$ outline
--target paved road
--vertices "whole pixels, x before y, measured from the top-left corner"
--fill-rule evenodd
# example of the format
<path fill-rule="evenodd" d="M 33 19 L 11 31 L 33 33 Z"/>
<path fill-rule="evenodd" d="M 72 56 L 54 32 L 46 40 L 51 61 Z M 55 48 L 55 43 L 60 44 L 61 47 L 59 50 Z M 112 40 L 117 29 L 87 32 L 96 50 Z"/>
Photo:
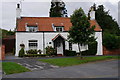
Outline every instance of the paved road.
<path fill-rule="evenodd" d="M 118 76 L 118 60 L 106 60 L 108 61 L 104 61 L 94 62 L 88 63 L 75 66 L 64 67 L 51 69 L 38 71 L 27 72 L 15 74 L 8 75 L 2 76 L 5 78 L 117 78 Z"/>

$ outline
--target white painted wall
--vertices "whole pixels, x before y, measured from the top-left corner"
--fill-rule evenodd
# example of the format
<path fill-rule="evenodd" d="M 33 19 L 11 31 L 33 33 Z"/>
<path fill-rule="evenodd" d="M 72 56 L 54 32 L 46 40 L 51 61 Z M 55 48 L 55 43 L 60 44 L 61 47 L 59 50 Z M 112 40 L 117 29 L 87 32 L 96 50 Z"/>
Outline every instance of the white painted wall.
<path fill-rule="evenodd" d="M 95 55 L 103 55 L 103 51 L 102 40 L 102 32 L 95 32 L 95 38 L 98 38 L 96 40 L 98 43 L 97 50 L 97 54 Z"/>
<path fill-rule="evenodd" d="M 43 32 L 38 32 L 34 33 L 30 32 L 32 33 L 28 32 L 16 32 L 16 52 L 15 56 L 18 56 L 19 50 L 21 49 L 20 45 L 21 43 L 25 44 L 25 50 L 29 50 L 28 41 L 31 40 L 38 40 L 38 48 L 36 49 L 41 49 L 42 51 L 42 55 L 43 53 Z M 68 33 L 69 32 L 60 32 L 62 33 L 58 32 L 46 32 L 44 33 L 45 43 L 45 47 L 50 46 L 54 47 L 53 46 L 53 42 L 52 40 L 56 35 L 60 34 L 66 39 L 67 39 Z M 102 32 L 95 32 L 95 37 L 96 37 L 98 42 L 98 46 L 97 55 L 103 55 L 102 50 Z M 73 51 L 79 52 L 78 47 L 78 45 L 77 44 L 73 44 L 72 47 Z M 67 40 L 65 42 L 65 49 L 69 50 L 69 44 Z M 88 49 L 88 48 L 87 44 L 86 46 L 81 46 L 81 51 L 84 51 Z M 48 43 L 51 42 L 51 44 Z"/>
<path fill-rule="evenodd" d="M 30 33 L 20 32 L 22 33 L 16 32 L 16 52 L 15 56 L 18 56 L 19 50 L 21 49 L 20 45 L 21 43 L 25 44 L 25 50 L 29 50 L 28 43 L 29 40 L 38 40 L 38 48 L 36 49 L 41 49 L 43 52 L 43 40 L 42 36 L 43 38 L 43 33 Z"/>

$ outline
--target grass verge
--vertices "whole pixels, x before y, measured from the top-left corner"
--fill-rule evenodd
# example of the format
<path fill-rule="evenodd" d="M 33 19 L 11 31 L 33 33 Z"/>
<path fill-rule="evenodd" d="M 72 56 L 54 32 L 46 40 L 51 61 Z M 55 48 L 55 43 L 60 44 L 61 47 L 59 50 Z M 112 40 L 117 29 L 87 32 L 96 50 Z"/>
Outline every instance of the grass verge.
<path fill-rule="evenodd" d="M 30 70 L 14 62 L 2 62 L 2 67 L 3 71 L 7 74 L 11 74 L 25 72 L 30 71 Z"/>
<path fill-rule="evenodd" d="M 83 59 L 82 59 L 79 57 L 67 58 L 63 58 L 49 59 L 40 59 L 38 60 L 44 62 L 48 63 L 59 66 L 64 67 L 64 66 L 68 66 L 77 65 L 90 62 L 103 60 L 112 59 L 120 59 L 120 56 L 97 56 L 93 57 L 83 57 Z"/>

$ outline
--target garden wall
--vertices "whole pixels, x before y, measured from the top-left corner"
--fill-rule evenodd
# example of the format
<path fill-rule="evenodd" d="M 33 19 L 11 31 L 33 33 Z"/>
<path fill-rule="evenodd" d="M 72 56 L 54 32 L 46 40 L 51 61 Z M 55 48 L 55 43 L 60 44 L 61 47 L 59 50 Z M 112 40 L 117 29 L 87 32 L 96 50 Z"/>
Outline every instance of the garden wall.
<path fill-rule="evenodd" d="M 5 58 L 5 45 L 1 45 L 3 46 L 0 46 L 0 60 L 4 60 Z"/>
<path fill-rule="evenodd" d="M 2 44 L 5 45 L 5 49 L 6 47 L 5 51 L 6 55 L 8 53 L 14 52 L 13 51 L 15 48 L 15 39 L 6 38 L 2 40 Z"/>
<path fill-rule="evenodd" d="M 120 55 L 120 49 L 112 50 L 107 50 L 104 46 L 103 49 L 103 55 Z"/>

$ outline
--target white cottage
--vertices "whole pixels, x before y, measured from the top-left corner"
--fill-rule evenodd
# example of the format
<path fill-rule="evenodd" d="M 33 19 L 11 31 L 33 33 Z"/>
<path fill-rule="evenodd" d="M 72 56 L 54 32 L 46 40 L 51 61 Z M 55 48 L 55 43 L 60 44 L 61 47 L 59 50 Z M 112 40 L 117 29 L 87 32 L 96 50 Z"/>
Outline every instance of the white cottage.
<path fill-rule="evenodd" d="M 21 8 L 20 10 L 20 6 L 18 3 L 17 10 L 17 22 L 16 29 L 16 52 L 15 56 L 18 56 L 19 50 L 21 49 L 20 44 L 24 44 L 25 46 L 25 50 L 33 49 L 42 50 L 42 54 L 45 54 L 45 49 L 47 46 L 51 46 L 55 48 L 57 50 L 57 54 L 60 55 L 64 55 L 64 51 L 67 49 L 68 50 L 72 50 L 78 52 L 79 52 L 77 44 L 72 44 L 67 41 L 68 32 L 70 28 L 72 25 L 70 21 L 70 18 L 66 17 L 22 17 L 20 16 Z M 98 42 L 97 51 L 97 55 L 103 55 L 102 48 L 102 30 L 98 24 L 95 19 L 95 12 L 93 9 L 90 13 L 91 16 L 91 20 L 89 21 L 91 25 L 90 27 L 95 25 L 97 27 L 93 30 L 95 30 L 95 38 L 97 38 L 96 41 Z M 84 46 L 85 45 L 81 46 L 81 51 L 84 51 L 88 49 L 88 45 Z"/>

